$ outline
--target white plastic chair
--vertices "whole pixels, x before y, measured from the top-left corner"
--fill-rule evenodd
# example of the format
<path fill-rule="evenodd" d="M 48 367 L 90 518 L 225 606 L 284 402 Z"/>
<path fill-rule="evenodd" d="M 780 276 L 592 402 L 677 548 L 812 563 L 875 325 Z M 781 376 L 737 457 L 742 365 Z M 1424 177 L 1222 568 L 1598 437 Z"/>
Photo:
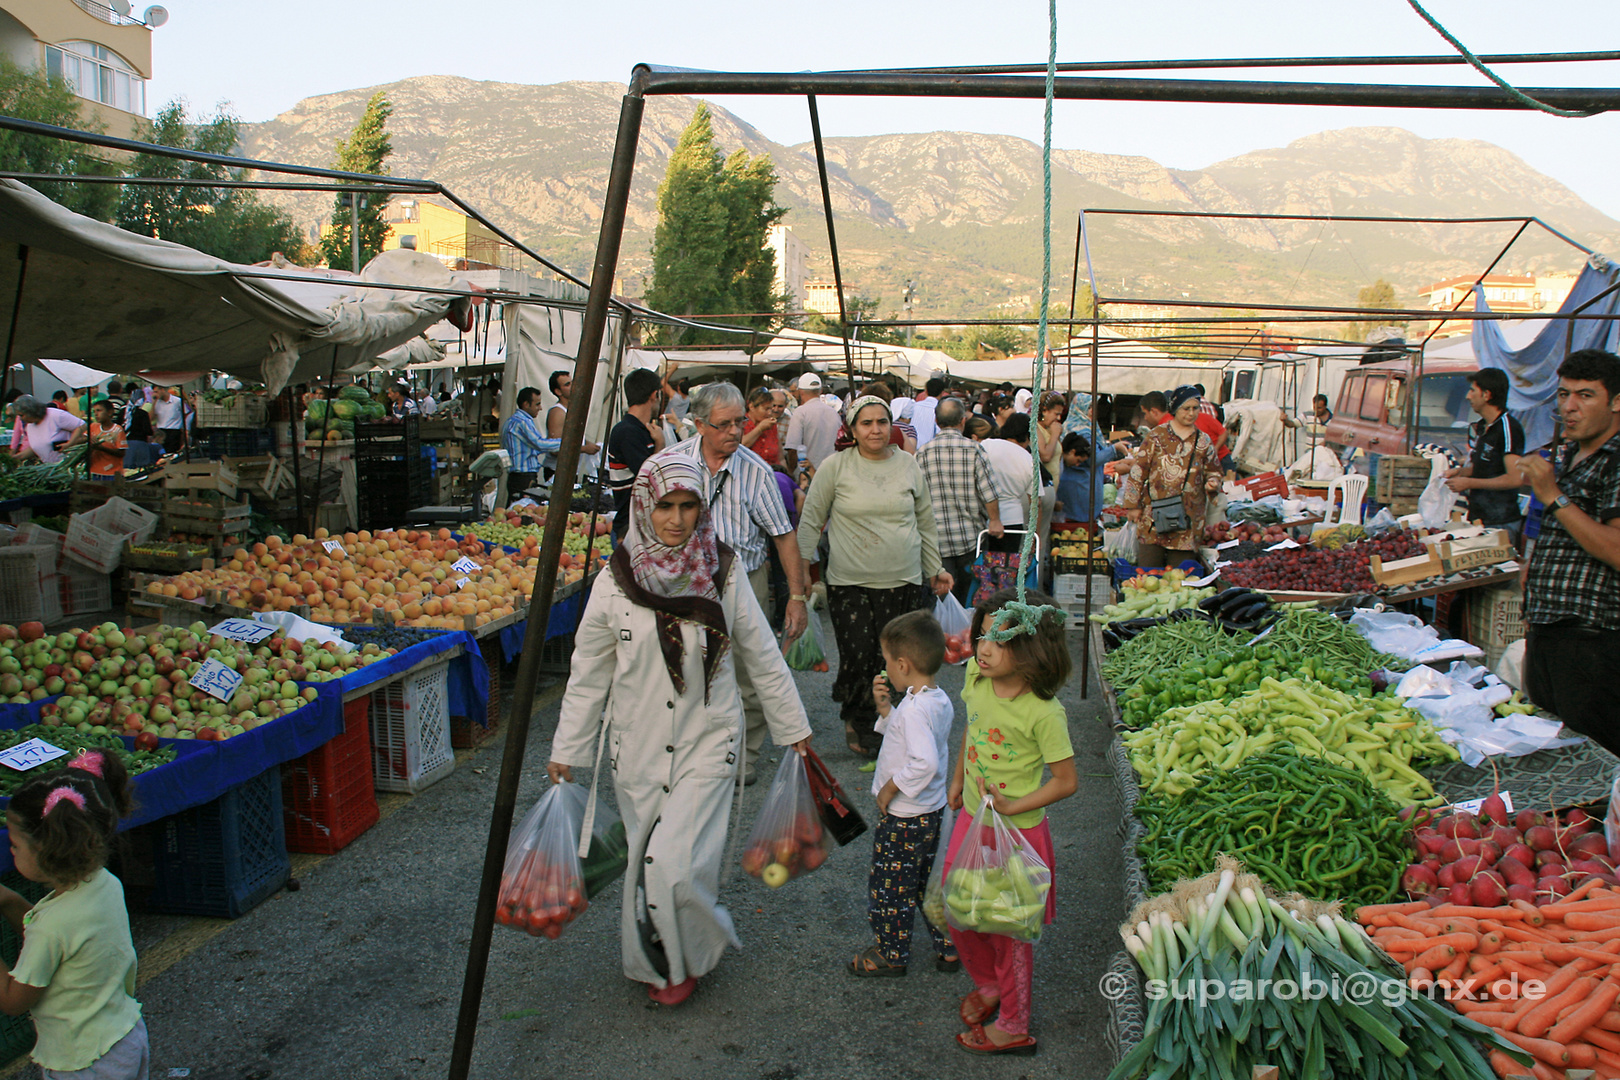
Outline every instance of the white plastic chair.
<path fill-rule="evenodd" d="M 1357 474 L 1346 474 L 1330 482 L 1326 497 L 1329 508 L 1327 525 L 1362 524 L 1362 507 L 1369 481 L 1368 476 Z M 1336 519 L 1332 509 L 1336 494 L 1342 495 L 1342 503 L 1337 512 Z"/>

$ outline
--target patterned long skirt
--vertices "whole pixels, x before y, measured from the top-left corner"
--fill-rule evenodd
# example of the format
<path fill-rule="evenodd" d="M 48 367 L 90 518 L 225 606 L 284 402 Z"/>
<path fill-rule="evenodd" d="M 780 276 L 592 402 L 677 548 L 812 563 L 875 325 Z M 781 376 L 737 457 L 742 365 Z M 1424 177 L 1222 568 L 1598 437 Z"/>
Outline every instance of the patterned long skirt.
<path fill-rule="evenodd" d="M 828 586 L 829 610 L 838 651 L 838 668 L 831 697 L 841 705 L 841 715 L 848 729 L 852 727 L 861 746 L 868 754 L 875 754 L 882 740 L 873 730 L 877 717 L 871 687 L 873 679 L 885 668 L 879 640 L 883 627 L 894 617 L 925 607 L 928 601 L 928 588 L 923 584 L 907 585 L 892 589 L 875 589 L 852 586 Z"/>

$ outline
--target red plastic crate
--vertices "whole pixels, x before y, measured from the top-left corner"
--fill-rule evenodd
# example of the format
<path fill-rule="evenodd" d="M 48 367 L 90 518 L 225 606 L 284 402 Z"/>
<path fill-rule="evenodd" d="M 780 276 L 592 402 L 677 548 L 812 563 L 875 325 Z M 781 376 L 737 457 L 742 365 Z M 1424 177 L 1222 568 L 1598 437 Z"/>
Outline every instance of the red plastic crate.
<path fill-rule="evenodd" d="M 1254 476 L 1240 482 L 1248 489 L 1251 498 L 1256 501 L 1272 495 L 1279 495 L 1286 498 L 1290 492 L 1288 482 L 1281 472 L 1277 471 Z"/>
<path fill-rule="evenodd" d="M 328 855 L 341 849 L 380 820 L 373 779 L 369 727 L 369 694 L 344 705 L 345 731 L 321 747 L 283 766 L 283 805 L 287 851 Z"/>

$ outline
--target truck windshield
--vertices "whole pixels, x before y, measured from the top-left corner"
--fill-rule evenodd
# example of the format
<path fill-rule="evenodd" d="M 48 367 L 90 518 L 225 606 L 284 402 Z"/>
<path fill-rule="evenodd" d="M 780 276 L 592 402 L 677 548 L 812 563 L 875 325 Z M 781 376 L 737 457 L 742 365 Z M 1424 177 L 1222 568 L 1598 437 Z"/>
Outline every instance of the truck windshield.
<path fill-rule="evenodd" d="M 1443 431 L 1466 430 L 1470 424 L 1471 410 L 1466 398 L 1469 384 L 1466 374 L 1455 373 L 1439 375 L 1426 375 L 1421 379 L 1422 389 L 1419 405 L 1419 424 L 1422 429 Z"/>

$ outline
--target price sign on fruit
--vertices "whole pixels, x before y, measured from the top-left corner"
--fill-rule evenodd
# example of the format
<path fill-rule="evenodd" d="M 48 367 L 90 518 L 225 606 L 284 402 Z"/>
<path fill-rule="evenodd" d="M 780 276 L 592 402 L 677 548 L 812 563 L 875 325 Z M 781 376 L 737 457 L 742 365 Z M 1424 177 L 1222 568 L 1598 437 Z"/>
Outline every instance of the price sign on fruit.
<path fill-rule="evenodd" d="M 324 548 L 328 554 L 347 554 L 339 540 L 326 540 L 322 542 Z"/>
<path fill-rule="evenodd" d="M 15 770 L 24 771 L 66 755 L 69 752 L 35 737 L 0 752 L 0 764 Z"/>
<path fill-rule="evenodd" d="M 463 589 L 471 583 L 471 579 L 465 576 L 461 576 L 456 579 L 456 585 L 458 589 Z"/>
<path fill-rule="evenodd" d="M 210 658 L 203 663 L 189 681 L 191 685 L 222 701 L 230 700 L 243 679 L 243 675 L 214 658 Z"/>
<path fill-rule="evenodd" d="M 210 628 L 210 633 L 251 644 L 255 644 L 273 635 L 276 631 L 275 627 L 248 619 L 230 618 Z"/>
<path fill-rule="evenodd" d="M 482 568 L 480 564 L 469 557 L 464 556 L 452 565 L 452 569 L 460 574 L 467 575 L 474 574 L 480 572 Z"/>

